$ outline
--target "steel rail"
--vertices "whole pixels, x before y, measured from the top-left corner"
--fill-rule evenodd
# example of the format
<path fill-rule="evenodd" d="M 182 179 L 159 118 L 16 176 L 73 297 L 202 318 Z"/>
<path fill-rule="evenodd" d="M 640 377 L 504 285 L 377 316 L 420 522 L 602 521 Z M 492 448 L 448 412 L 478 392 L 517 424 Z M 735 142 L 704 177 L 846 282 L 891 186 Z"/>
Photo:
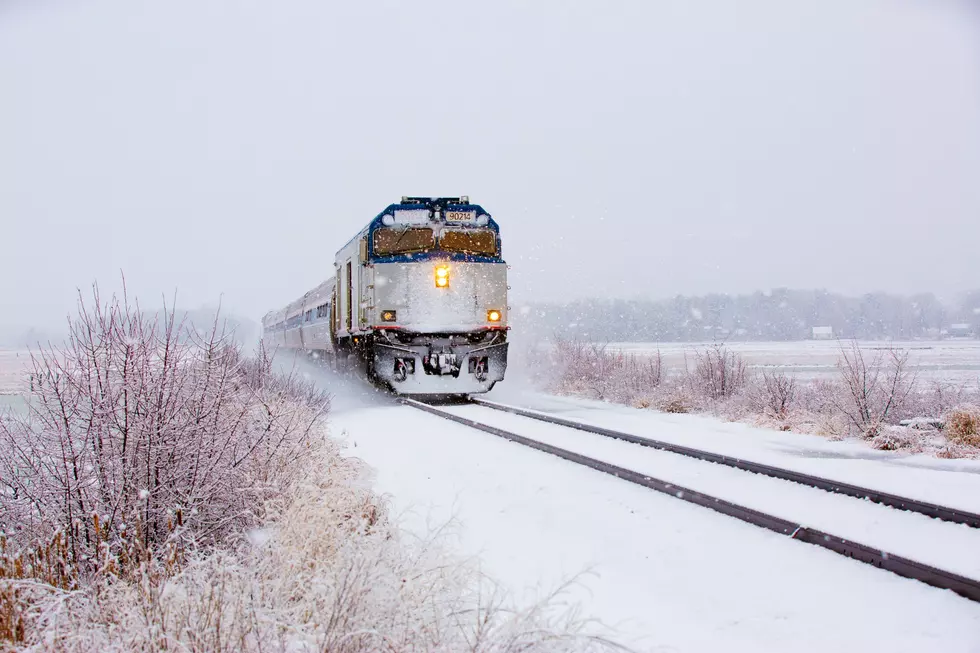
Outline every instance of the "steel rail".
<path fill-rule="evenodd" d="M 966 511 L 917 500 L 881 491 L 724 455 L 642 437 L 554 416 L 540 412 L 472 397 L 469 402 L 482 406 L 557 425 L 563 426 L 660 450 L 771 477 L 789 481 L 830 492 L 867 500 L 897 509 L 910 511 L 949 522 L 980 528 L 980 515 Z"/>
<path fill-rule="evenodd" d="M 806 543 L 818 546 L 855 560 L 937 588 L 949 590 L 972 601 L 980 602 L 980 581 L 969 578 L 852 541 L 678 485 L 557 447 L 445 411 L 413 399 L 401 398 L 402 403 L 437 416 L 529 447 L 674 497 L 698 505 Z"/>

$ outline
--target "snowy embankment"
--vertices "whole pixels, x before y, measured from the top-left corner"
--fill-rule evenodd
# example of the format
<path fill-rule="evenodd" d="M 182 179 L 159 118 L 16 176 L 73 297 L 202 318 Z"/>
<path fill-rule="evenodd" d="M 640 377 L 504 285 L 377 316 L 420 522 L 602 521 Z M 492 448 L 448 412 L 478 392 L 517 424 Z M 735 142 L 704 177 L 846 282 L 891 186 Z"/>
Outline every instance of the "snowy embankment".
<path fill-rule="evenodd" d="M 584 611 L 613 626 L 640 650 L 677 651 L 925 651 L 975 651 L 980 641 L 980 606 L 959 597 L 870 567 L 497 438 L 394 403 L 392 399 L 353 384 L 335 397 L 334 428 L 342 430 L 349 451 L 376 469 L 375 488 L 390 495 L 401 525 L 421 533 L 452 518 L 460 553 L 476 557 L 484 568 L 522 598 L 532 598 L 583 572 L 570 596 L 583 602 Z M 979 468 L 975 463 L 904 457 L 900 465 L 872 459 L 881 455 L 859 446 L 811 436 L 772 432 L 688 415 L 676 416 L 540 395 L 515 384 L 502 384 L 489 398 L 594 421 L 616 428 L 631 421 L 635 432 L 710 449 L 713 442 L 758 454 L 763 461 L 858 481 L 876 487 L 879 481 L 893 491 L 974 509 Z M 892 511 L 830 494 L 810 502 L 809 490 L 799 506 L 794 491 L 766 506 L 800 519 L 823 519 L 865 535 L 877 533 L 890 544 L 905 542 L 907 554 L 926 553 L 943 566 L 971 572 L 978 565 L 966 549 L 974 531 Z M 717 476 L 711 464 L 703 471 L 659 460 L 658 472 L 675 473 L 690 483 L 701 477 L 722 498 L 758 499 L 755 477 L 729 469 L 730 477 Z M 568 447 L 576 437 L 540 425 L 539 435 Z M 624 467 L 653 460 L 621 444 Z M 957 536 L 931 549 L 928 536 L 915 534 L 923 524 L 934 537 Z"/>

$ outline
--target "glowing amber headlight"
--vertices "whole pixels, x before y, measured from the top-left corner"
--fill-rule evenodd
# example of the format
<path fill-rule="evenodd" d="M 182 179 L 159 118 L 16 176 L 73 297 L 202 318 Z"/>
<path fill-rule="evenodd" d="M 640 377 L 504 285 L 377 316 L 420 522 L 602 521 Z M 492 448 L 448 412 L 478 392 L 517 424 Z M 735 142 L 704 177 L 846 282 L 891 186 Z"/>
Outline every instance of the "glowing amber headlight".
<path fill-rule="evenodd" d="M 440 265 L 435 268 L 435 286 L 441 288 L 445 288 L 449 286 L 450 271 L 448 266 L 444 265 Z"/>
<path fill-rule="evenodd" d="M 487 311 L 487 320 L 490 322 L 499 322 L 501 318 L 501 313 L 497 310 L 492 309 Z"/>
<path fill-rule="evenodd" d="M 382 321 L 387 322 L 392 322 L 396 321 L 397 316 L 397 312 L 394 310 L 386 310 L 381 313 L 381 317 Z"/>

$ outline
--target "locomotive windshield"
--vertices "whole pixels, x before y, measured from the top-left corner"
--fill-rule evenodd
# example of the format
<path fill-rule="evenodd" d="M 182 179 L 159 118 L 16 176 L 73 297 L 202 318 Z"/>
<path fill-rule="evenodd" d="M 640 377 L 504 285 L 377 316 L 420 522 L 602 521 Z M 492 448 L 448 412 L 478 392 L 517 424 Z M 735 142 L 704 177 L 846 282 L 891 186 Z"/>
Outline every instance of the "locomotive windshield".
<path fill-rule="evenodd" d="M 428 228 L 388 229 L 377 229 L 374 233 L 374 254 L 379 255 L 386 255 L 425 251 L 431 249 L 435 246 L 435 240 L 433 230 Z"/>
<path fill-rule="evenodd" d="M 485 230 L 469 230 L 465 231 L 459 230 L 444 231 L 440 238 L 440 249 L 447 251 L 452 251 L 475 255 L 492 256 L 497 255 L 497 240 L 494 231 L 483 229 Z"/>
<path fill-rule="evenodd" d="M 496 233 L 488 229 L 448 229 L 441 232 L 437 243 L 433 228 L 382 228 L 375 231 L 373 237 L 374 255 L 383 256 L 439 250 L 479 256 L 496 256 L 498 252 Z"/>

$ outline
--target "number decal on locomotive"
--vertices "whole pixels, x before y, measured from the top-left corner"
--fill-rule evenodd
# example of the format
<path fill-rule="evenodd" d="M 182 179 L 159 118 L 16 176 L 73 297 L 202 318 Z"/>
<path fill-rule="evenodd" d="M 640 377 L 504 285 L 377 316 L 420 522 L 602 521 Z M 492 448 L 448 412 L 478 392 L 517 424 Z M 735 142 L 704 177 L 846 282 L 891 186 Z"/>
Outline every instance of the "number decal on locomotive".
<path fill-rule="evenodd" d="M 446 222 L 456 223 L 463 222 L 470 222 L 476 219 L 476 213 L 472 211 L 445 211 L 445 218 Z"/>

